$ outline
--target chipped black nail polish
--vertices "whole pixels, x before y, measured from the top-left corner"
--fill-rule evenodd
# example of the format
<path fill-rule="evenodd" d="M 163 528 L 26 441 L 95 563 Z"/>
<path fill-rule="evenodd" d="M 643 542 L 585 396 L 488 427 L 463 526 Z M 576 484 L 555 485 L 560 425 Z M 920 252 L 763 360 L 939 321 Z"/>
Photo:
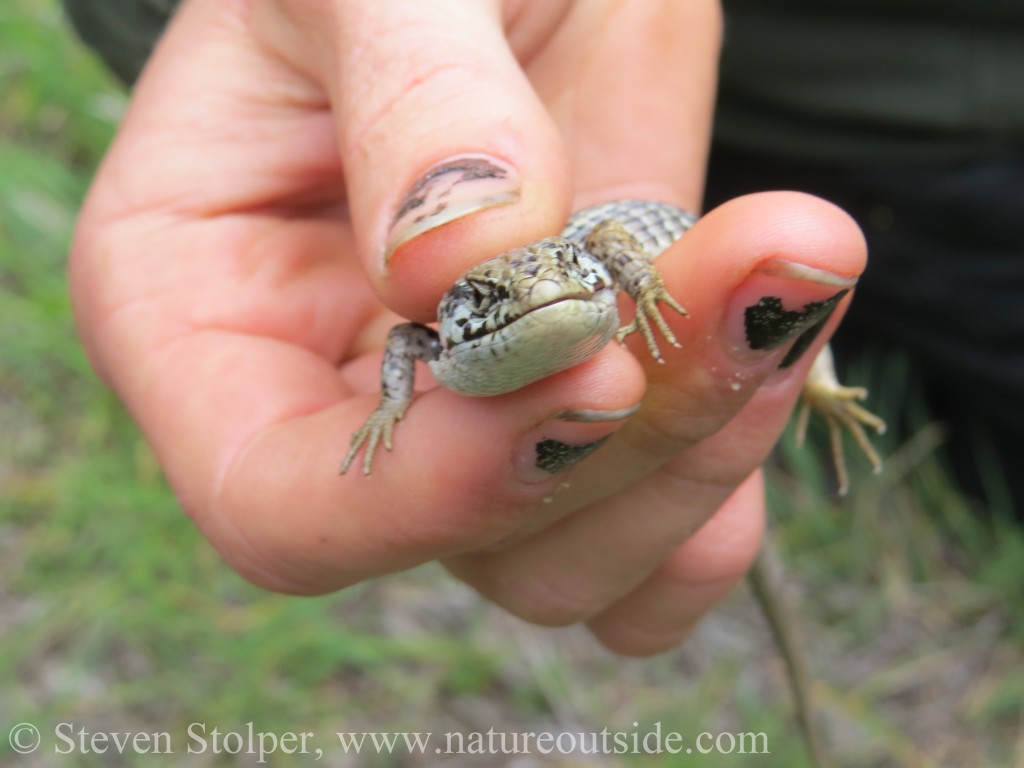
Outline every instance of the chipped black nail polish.
<path fill-rule="evenodd" d="M 806 303 L 802 310 L 788 310 L 783 307 L 781 298 L 774 296 L 763 296 L 757 304 L 746 308 L 744 313 L 745 333 L 750 348 L 757 350 L 771 350 L 796 337 L 797 340 L 781 362 L 780 367 L 787 367 L 797 360 L 817 336 L 840 301 L 848 292 L 845 288 L 826 300 Z"/>
<path fill-rule="evenodd" d="M 419 221 L 444 209 L 444 203 L 440 202 L 423 210 L 433 197 L 447 197 L 455 187 L 461 184 L 482 179 L 506 179 L 510 172 L 486 157 L 466 156 L 443 162 L 429 170 L 416 181 L 400 202 L 392 222 L 392 227 L 415 210 L 417 214 L 412 220 Z"/>
<path fill-rule="evenodd" d="M 495 158 L 477 154 L 467 154 L 442 161 L 428 170 L 414 182 L 398 203 L 391 222 L 386 256 L 403 243 L 424 232 L 485 208 L 514 203 L 519 199 L 521 179 L 513 167 Z"/>
<path fill-rule="evenodd" d="M 556 474 L 576 464 L 591 454 L 604 444 L 610 435 L 593 442 L 582 445 L 572 445 L 553 439 L 545 439 L 536 444 L 536 466 L 541 469 L 551 474 Z"/>
<path fill-rule="evenodd" d="M 815 323 L 799 336 L 784 356 L 779 365 L 780 369 L 788 368 L 798 360 L 807 350 L 819 334 L 831 315 L 831 309 L 817 322 Z"/>

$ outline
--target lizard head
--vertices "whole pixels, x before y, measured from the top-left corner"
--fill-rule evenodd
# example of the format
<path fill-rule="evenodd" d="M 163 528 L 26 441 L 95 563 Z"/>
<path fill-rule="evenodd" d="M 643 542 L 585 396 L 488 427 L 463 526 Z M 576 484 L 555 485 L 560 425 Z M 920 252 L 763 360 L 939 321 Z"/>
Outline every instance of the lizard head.
<path fill-rule="evenodd" d="M 609 341 L 618 326 L 616 289 L 606 267 L 577 245 L 563 238 L 548 238 L 492 258 L 464 275 L 443 297 L 438 310 L 441 353 L 430 365 L 435 377 L 449 389 L 471 395 L 490 395 L 508 392 L 578 364 L 593 356 Z"/>
<path fill-rule="evenodd" d="M 530 313 L 568 300 L 589 301 L 603 292 L 614 290 L 612 279 L 603 265 L 571 241 L 552 237 L 504 253 L 485 262 L 469 271 L 445 294 L 438 308 L 441 342 L 445 348 L 486 337 L 510 326 Z"/>

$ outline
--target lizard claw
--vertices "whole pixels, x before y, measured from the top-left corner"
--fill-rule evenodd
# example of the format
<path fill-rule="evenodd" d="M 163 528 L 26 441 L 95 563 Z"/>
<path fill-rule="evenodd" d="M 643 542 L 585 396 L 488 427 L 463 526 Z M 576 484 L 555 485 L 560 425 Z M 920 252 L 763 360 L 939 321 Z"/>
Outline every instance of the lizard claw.
<path fill-rule="evenodd" d="M 882 435 L 887 427 L 883 420 L 856 403 L 866 398 L 867 390 L 862 387 L 847 387 L 840 384 L 836 375 L 830 348 L 826 346 L 818 355 L 809 374 L 802 393 L 802 403 L 796 426 L 796 440 L 798 446 L 802 446 L 805 440 L 811 409 L 822 415 L 828 428 L 834 465 L 839 484 L 838 493 L 844 496 L 848 489 L 848 475 L 842 441 L 844 428 L 851 434 L 863 454 L 867 457 L 877 475 L 881 471 L 882 461 L 865 431 L 865 425 Z"/>
<path fill-rule="evenodd" d="M 593 228 L 584 240 L 584 248 L 608 267 L 617 283 L 636 302 L 636 310 L 632 322 L 620 328 L 615 336 L 621 344 L 627 336 L 639 330 L 643 335 L 650 353 L 658 363 L 665 364 L 653 331 L 652 322 L 669 343 L 676 348 L 682 347 L 661 314 L 658 304 L 663 303 L 684 317 L 689 315 L 681 304 L 669 294 L 659 272 L 641 243 L 616 220 L 607 220 Z"/>
<path fill-rule="evenodd" d="M 408 404 L 390 402 L 383 402 L 375 409 L 360 428 L 352 436 L 350 449 L 341 465 L 339 474 L 345 476 L 365 443 L 366 448 L 363 458 L 362 472 L 365 476 L 371 474 L 374 455 L 379 444 L 383 441 L 385 450 L 389 451 L 393 450 L 393 435 L 395 426 L 404 416 Z"/>
<path fill-rule="evenodd" d="M 639 330 L 644 337 L 650 353 L 659 364 L 665 363 L 653 331 L 652 324 L 656 325 L 667 342 L 678 349 L 682 347 L 673 333 L 659 310 L 658 302 L 662 302 L 685 318 L 689 314 L 677 300 L 668 293 L 658 276 L 657 283 L 646 288 L 641 298 L 637 301 L 635 314 L 632 322 L 616 331 L 616 340 L 622 344 L 627 336 Z"/>

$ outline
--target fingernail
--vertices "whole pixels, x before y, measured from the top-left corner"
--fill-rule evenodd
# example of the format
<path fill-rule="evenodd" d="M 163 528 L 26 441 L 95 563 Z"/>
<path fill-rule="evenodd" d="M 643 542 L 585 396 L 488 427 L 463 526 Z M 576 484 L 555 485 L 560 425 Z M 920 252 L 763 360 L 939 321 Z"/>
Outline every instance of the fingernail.
<path fill-rule="evenodd" d="M 400 199 L 390 225 L 385 250 L 385 264 L 396 248 L 418 235 L 462 217 L 487 208 L 515 203 L 520 199 L 521 179 L 515 168 L 503 161 L 483 154 L 467 154 L 449 158 L 432 167 L 420 176 Z"/>
<path fill-rule="evenodd" d="M 520 476 L 525 483 L 534 484 L 550 480 L 555 475 L 568 470 L 599 449 L 621 425 L 622 421 L 635 411 L 636 407 L 611 411 L 574 409 L 561 412 L 524 437 L 516 451 L 514 460 Z"/>
<path fill-rule="evenodd" d="M 624 420 L 638 411 L 641 405 L 638 403 L 621 409 L 611 410 L 579 409 L 565 409 L 557 413 L 555 418 L 562 421 L 573 422 L 605 423 L 613 421 Z"/>
<path fill-rule="evenodd" d="M 535 464 L 537 468 L 549 474 L 556 474 L 577 464 L 599 448 L 609 439 L 610 435 L 592 442 L 580 445 L 573 445 L 552 438 L 543 439 L 535 445 Z"/>
<path fill-rule="evenodd" d="M 801 264 L 773 258 L 757 267 L 734 294 L 727 322 L 730 336 L 741 353 L 774 351 L 792 341 L 779 363 L 780 368 L 788 367 L 801 357 L 820 332 L 842 299 L 856 283 L 856 278 L 845 277 Z"/>
<path fill-rule="evenodd" d="M 781 298 L 777 296 L 764 296 L 753 306 L 747 308 L 745 312 L 746 335 L 752 349 L 774 349 L 795 338 L 796 340 L 780 362 L 779 368 L 789 367 L 803 354 L 817 336 L 848 289 L 844 289 L 821 301 L 810 301 L 798 310 L 785 309 Z"/>

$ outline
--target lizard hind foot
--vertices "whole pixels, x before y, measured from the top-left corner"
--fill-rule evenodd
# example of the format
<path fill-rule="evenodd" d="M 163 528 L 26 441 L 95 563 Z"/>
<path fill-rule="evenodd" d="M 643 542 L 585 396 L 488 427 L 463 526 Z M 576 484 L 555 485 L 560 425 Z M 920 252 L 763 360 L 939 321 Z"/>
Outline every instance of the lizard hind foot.
<path fill-rule="evenodd" d="M 858 447 L 871 464 L 874 472 L 878 474 L 882 468 L 882 460 L 865 431 L 865 427 L 871 428 L 878 434 L 883 434 L 886 429 L 885 421 L 858 404 L 867 397 L 867 390 L 862 387 L 849 387 L 841 385 L 836 375 L 830 349 L 826 346 L 815 360 L 802 393 L 802 402 L 796 425 L 796 443 L 801 447 L 805 441 L 810 412 L 814 411 L 822 416 L 828 429 L 834 466 L 838 482 L 838 493 L 844 496 L 848 489 L 849 479 L 843 447 L 843 437 L 844 429 L 852 435 Z"/>

